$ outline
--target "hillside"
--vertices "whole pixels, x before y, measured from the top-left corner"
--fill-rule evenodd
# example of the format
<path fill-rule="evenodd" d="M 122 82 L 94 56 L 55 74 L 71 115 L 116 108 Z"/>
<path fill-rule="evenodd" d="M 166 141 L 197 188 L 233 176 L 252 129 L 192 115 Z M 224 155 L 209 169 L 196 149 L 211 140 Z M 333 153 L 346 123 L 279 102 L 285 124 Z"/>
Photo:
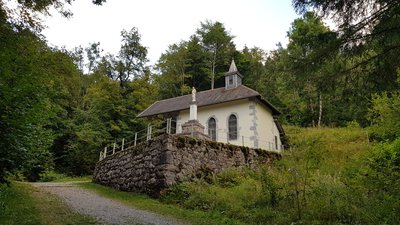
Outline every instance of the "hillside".
<path fill-rule="evenodd" d="M 118 191 L 92 183 L 82 183 L 83 187 L 90 189 L 103 196 L 137 208 L 148 210 L 189 221 L 194 224 L 230 224 L 399 224 L 399 174 L 397 158 L 400 147 L 400 141 L 381 144 L 369 141 L 366 129 L 356 127 L 350 128 L 310 128 L 285 127 L 292 148 L 283 152 L 283 158 L 272 165 L 261 166 L 255 169 L 241 168 L 228 170 L 220 174 L 205 174 L 196 181 L 182 183 L 167 190 L 159 201 L 139 194 Z M 14 202 L 9 201 L 9 193 L 20 193 L 31 190 L 15 183 L 10 190 L 4 184 L 0 189 L 0 215 L 7 215 L 7 209 L 20 213 L 22 204 L 29 196 L 22 197 Z M 43 204 L 36 203 L 30 207 L 42 207 Z M 11 219 L 16 216 L 8 215 L 2 219 Z M 29 219 L 31 216 L 20 219 Z"/>
<path fill-rule="evenodd" d="M 372 193 L 375 187 L 369 181 L 368 170 L 372 178 L 372 171 L 369 167 L 368 160 L 377 144 L 369 143 L 367 131 L 361 128 L 308 128 L 286 127 L 286 131 L 290 141 L 291 149 L 284 152 L 282 161 L 277 161 L 272 165 L 261 167 L 255 170 L 243 169 L 233 169 L 218 175 L 209 174 L 194 182 L 186 182 L 172 188 L 163 200 L 167 203 L 177 204 L 185 208 L 202 210 L 226 216 L 237 220 L 239 224 L 290 224 L 294 222 L 301 224 L 377 224 L 381 223 L 390 224 L 396 224 L 399 220 L 395 213 L 397 199 L 387 205 L 383 204 L 380 193 Z"/>

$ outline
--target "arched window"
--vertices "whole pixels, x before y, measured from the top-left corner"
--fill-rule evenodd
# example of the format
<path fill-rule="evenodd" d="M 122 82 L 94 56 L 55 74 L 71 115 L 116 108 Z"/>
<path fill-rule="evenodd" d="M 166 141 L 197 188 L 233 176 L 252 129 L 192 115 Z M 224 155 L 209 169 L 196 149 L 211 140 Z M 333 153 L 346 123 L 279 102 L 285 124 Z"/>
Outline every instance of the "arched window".
<path fill-rule="evenodd" d="M 236 140 L 238 135 L 237 128 L 237 117 L 234 115 L 232 114 L 229 116 L 228 123 L 229 140 Z"/>
<path fill-rule="evenodd" d="M 214 142 L 215 140 L 216 142 L 216 121 L 212 116 L 208 121 L 208 134 Z"/>

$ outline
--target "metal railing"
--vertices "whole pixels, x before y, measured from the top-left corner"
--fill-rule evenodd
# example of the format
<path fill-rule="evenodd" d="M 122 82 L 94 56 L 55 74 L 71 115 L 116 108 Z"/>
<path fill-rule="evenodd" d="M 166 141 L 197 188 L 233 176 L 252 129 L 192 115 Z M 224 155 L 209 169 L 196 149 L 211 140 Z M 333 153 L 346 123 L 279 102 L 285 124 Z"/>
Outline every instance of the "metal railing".
<path fill-rule="evenodd" d="M 116 141 L 105 146 L 103 150 L 99 154 L 99 161 L 103 160 L 107 156 L 115 154 L 117 152 L 129 149 L 136 146 L 142 142 L 146 142 L 161 135 L 166 133 L 168 134 L 172 134 L 176 132 L 175 128 L 172 126 L 172 122 L 176 122 L 170 118 L 166 120 L 166 125 L 157 126 L 150 123 L 148 125 L 145 129 L 138 131 L 134 133 L 133 137 L 129 138 L 124 138 L 119 142 Z"/>
<path fill-rule="evenodd" d="M 152 125 L 150 122 L 145 129 L 138 131 L 134 133 L 133 137 L 129 138 L 124 138 L 119 142 L 114 142 L 104 147 L 104 149 L 100 152 L 99 161 L 103 160 L 104 158 L 117 152 L 129 149 L 136 146 L 141 143 L 146 142 L 150 140 L 166 133 L 169 134 L 173 134 L 177 133 L 177 127 L 172 126 L 176 123 L 178 127 L 182 125 L 180 124 L 170 118 L 165 121 L 167 122 L 160 125 Z M 231 144 L 241 146 L 245 146 L 253 148 L 260 148 L 265 150 L 274 151 L 280 151 L 284 150 L 284 145 L 277 143 L 277 139 L 273 142 L 254 136 L 251 137 L 242 135 L 238 132 L 232 135 L 232 133 L 222 129 L 218 129 L 214 131 L 215 133 L 215 138 L 213 141 Z M 208 129 L 206 128 L 204 133 L 208 135 Z M 236 137 L 234 140 L 230 137 Z M 193 130 L 191 133 L 193 138 Z"/>
<path fill-rule="evenodd" d="M 227 143 L 242 146 L 246 146 L 256 148 L 260 148 L 265 150 L 274 151 L 280 151 L 285 149 L 283 144 L 281 144 L 277 143 L 277 139 L 274 143 L 274 141 L 270 141 L 254 136 L 248 136 L 240 135 L 240 132 L 230 132 L 222 129 L 218 129 L 214 131 L 212 131 L 209 133 L 215 132 L 215 137 L 214 141 L 219 142 Z M 236 137 L 237 138 L 232 138 L 232 137 Z M 205 133 L 209 134 L 207 132 L 207 131 Z"/>

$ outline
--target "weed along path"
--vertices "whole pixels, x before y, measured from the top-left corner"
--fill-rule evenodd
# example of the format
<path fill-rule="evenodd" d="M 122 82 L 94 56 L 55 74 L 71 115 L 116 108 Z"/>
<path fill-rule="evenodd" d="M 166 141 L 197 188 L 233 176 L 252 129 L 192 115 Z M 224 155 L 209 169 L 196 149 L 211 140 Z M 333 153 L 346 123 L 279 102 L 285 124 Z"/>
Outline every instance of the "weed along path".
<path fill-rule="evenodd" d="M 44 191 L 55 195 L 61 198 L 69 206 L 78 213 L 92 217 L 102 224 L 115 224 L 119 225 L 132 224 L 140 224 L 169 225 L 181 224 L 181 223 L 172 219 L 153 213 L 129 207 L 119 202 L 100 196 L 95 193 L 77 186 L 76 183 L 71 182 L 61 183 L 47 182 L 45 183 L 32 183 L 32 185 Z"/>

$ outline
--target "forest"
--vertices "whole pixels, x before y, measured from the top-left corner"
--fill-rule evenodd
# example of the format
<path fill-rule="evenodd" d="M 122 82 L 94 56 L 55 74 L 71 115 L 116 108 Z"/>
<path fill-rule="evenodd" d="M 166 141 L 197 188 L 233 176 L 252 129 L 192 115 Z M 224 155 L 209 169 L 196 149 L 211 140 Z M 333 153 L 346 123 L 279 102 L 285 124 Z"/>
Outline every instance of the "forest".
<path fill-rule="evenodd" d="M 293 21 L 287 33 L 289 41 L 286 47 L 278 43 L 274 51 L 266 51 L 257 47 L 236 48 L 233 35 L 218 21 L 203 20 L 188 39 L 171 44 L 160 57 L 156 65 L 149 65 L 146 47 L 142 45 L 140 31 L 135 27 L 120 32 L 120 51 L 116 54 L 104 54 L 100 43 L 95 40 L 87 46 L 78 46 L 72 49 L 50 47 L 41 33 L 42 27 L 34 14 L 39 13 L 45 14 L 53 6 L 64 16 L 70 16 L 70 12 L 64 11 L 63 4 L 73 4 L 73 1 L 65 0 L 44 1 L 38 0 L 18 1 L 21 11 L 15 15 L 6 6 L 5 1 L 0 0 L 0 183 L 8 182 L 10 176 L 33 181 L 41 180 L 53 171 L 74 176 L 91 174 L 103 146 L 111 142 L 134 136 L 134 131 L 146 128 L 146 121 L 136 118 L 137 114 L 157 100 L 188 94 L 193 86 L 199 91 L 222 86 L 224 73 L 228 71 L 231 60 L 234 59 L 246 85 L 256 90 L 282 112 L 280 119 L 287 127 L 362 127 L 368 130 L 369 140 L 380 143 L 375 154 L 366 160 L 379 179 L 373 184 L 374 188 L 384 187 L 386 198 L 395 199 L 398 194 L 400 165 L 400 2 L 388 0 L 354 1 L 336 0 L 293 0 L 293 5 L 299 14 L 299 18 Z M 324 16 L 331 16 L 337 25 L 337 29 L 331 29 L 323 21 Z M 93 4 L 102 5 L 105 0 L 94 0 Z M 399 210 L 398 199 L 394 204 L 394 210 Z"/>

